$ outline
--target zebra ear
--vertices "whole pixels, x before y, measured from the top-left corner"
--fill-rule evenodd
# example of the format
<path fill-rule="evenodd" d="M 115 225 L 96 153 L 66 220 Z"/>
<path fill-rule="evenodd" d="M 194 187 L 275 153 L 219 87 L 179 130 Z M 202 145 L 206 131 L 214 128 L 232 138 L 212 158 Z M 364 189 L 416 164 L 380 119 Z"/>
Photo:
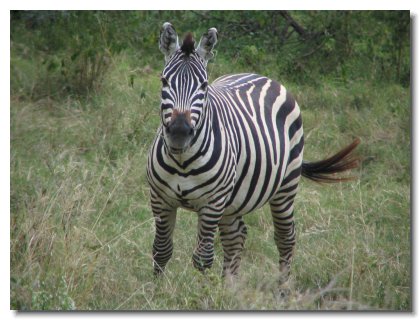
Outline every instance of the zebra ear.
<path fill-rule="evenodd" d="M 197 52 L 204 61 L 206 62 L 212 58 L 214 57 L 214 53 L 212 51 L 217 42 L 217 37 L 218 37 L 216 28 L 210 28 L 201 38 L 197 48 Z"/>
<path fill-rule="evenodd" d="M 168 61 L 170 57 L 179 47 L 178 37 L 176 32 L 174 28 L 171 23 L 167 22 L 165 22 L 162 27 L 160 32 L 159 43 L 159 47 L 160 51 L 164 54 L 165 58 L 165 61 Z"/>

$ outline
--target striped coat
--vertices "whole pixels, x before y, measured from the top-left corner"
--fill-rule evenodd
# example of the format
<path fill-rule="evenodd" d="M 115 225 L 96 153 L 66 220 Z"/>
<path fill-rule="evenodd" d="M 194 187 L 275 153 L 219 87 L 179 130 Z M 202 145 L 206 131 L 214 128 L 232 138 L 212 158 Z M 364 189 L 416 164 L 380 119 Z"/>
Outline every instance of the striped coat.
<path fill-rule="evenodd" d="M 342 181 L 330 174 L 344 171 L 357 166 L 357 160 L 351 157 L 351 151 L 358 145 L 358 140 L 332 157 L 318 162 L 308 163 L 303 162 L 304 139 L 301 115 L 298 104 L 282 85 L 266 77 L 248 73 L 222 76 L 208 86 L 206 63 L 212 56 L 212 50 L 217 41 L 217 31 L 213 28 L 203 35 L 196 49 L 190 33 L 184 40 L 181 47 L 178 43 L 178 38 L 171 24 L 165 22 L 160 37 L 160 49 L 164 53 L 166 62 L 162 75 L 161 124 L 150 151 L 147 170 L 151 193 L 151 204 L 156 223 L 156 233 L 153 246 L 154 270 L 157 275 L 163 271 L 173 252 L 173 235 L 177 208 L 182 207 L 198 213 L 197 245 L 193 255 L 194 266 L 201 270 L 211 267 L 213 261 L 215 232 L 219 229 L 224 253 L 223 275 L 237 275 L 247 231 L 242 216 L 269 202 L 274 226 L 274 237 L 280 256 L 280 269 L 283 280 L 287 279 L 295 243 L 294 201 L 301 175 L 319 181 Z"/>

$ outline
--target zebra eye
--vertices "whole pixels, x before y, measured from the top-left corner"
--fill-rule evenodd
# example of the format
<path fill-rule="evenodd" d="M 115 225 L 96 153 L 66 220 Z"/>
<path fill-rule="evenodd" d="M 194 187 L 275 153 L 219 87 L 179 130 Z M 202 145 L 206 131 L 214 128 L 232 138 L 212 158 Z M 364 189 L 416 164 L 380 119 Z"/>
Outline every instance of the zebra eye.
<path fill-rule="evenodd" d="M 169 85 L 168 81 L 163 77 L 161 77 L 161 81 L 163 86 L 166 87 Z"/>
<path fill-rule="evenodd" d="M 205 91 L 207 89 L 208 83 L 206 80 L 205 83 L 204 81 L 200 87 L 201 90 Z"/>

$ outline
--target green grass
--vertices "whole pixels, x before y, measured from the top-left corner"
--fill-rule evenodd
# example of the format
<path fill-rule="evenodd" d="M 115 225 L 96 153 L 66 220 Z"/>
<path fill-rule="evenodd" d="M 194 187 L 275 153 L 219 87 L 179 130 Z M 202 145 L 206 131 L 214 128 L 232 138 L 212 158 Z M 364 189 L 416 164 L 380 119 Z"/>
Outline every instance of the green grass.
<path fill-rule="evenodd" d="M 302 181 L 296 202 L 297 243 L 288 296 L 281 299 L 277 285 L 278 269 L 270 214 L 267 207 L 245 217 L 249 232 L 243 257 L 240 277 L 233 285 L 221 279 L 222 255 L 220 240 L 216 237 L 216 253 L 214 267 L 204 275 L 194 270 L 191 259 L 196 233 L 196 214 L 184 211 L 179 212 L 174 238 L 175 250 L 164 275 L 159 279 L 153 278 L 151 252 L 154 228 L 145 173 L 147 153 L 159 123 L 159 69 L 135 65 L 124 53 L 111 63 L 111 68 L 101 92 L 85 100 L 72 97 L 62 100 L 30 100 L 18 90 L 11 92 L 11 309 L 27 310 L 77 309 L 82 310 L 239 310 L 252 309 L 263 310 L 286 309 L 300 310 L 359 309 L 411 310 L 410 245 L 410 105 L 409 90 L 395 85 L 382 85 L 367 83 L 324 83 L 319 87 L 287 85 L 297 99 L 302 111 L 306 138 L 305 160 L 317 160 L 331 154 L 352 141 L 356 135 L 362 138 L 358 153 L 364 160 L 360 169 L 354 173 L 359 178 L 351 183 L 323 186 L 307 181 Z M 212 78 L 236 69 L 220 58 L 210 68 Z"/>

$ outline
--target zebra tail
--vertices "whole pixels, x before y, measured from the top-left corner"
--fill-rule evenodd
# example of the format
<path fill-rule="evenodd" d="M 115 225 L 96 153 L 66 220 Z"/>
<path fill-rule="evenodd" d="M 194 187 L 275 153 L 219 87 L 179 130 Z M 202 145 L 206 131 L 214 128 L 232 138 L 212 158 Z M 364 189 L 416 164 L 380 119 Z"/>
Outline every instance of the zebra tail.
<path fill-rule="evenodd" d="M 356 177 L 348 177 L 336 176 L 335 174 L 347 171 L 348 170 L 358 168 L 360 161 L 360 159 L 352 154 L 353 150 L 360 144 L 360 139 L 356 138 L 352 143 L 338 152 L 334 155 L 324 160 L 313 162 L 303 162 L 301 174 L 305 177 L 316 182 L 333 183 L 352 180 Z"/>

